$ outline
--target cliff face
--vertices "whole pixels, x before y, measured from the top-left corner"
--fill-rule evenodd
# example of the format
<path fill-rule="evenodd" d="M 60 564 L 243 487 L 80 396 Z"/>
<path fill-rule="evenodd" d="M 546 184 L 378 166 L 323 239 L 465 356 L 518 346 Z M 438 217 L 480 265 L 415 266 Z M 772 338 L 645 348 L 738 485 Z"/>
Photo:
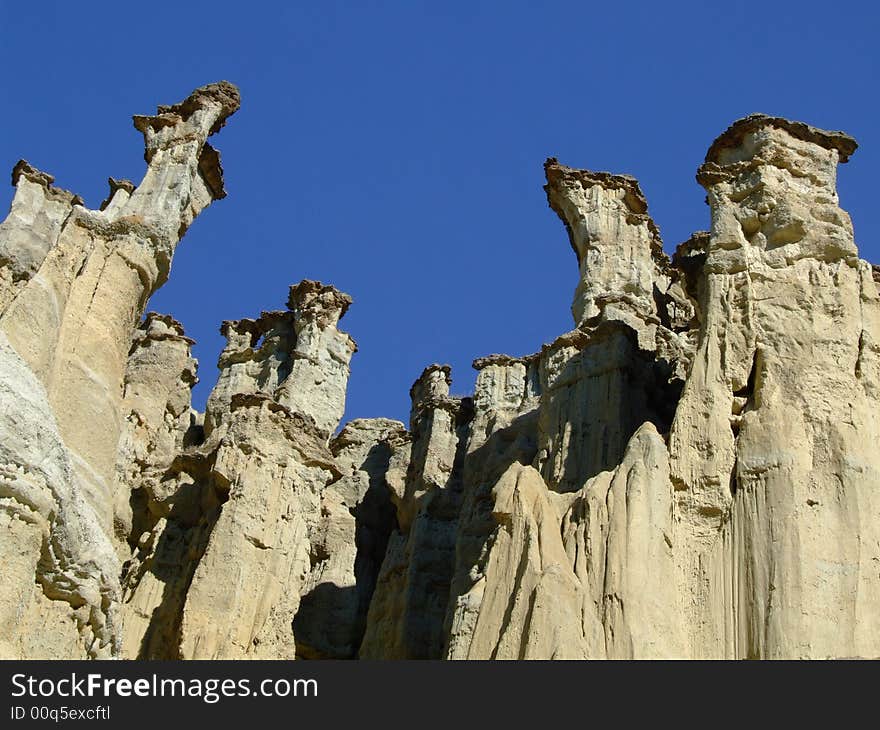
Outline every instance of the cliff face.
<path fill-rule="evenodd" d="M 480 357 L 474 397 L 450 397 L 450 367 L 431 364 L 413 384 L 410 423 L 362 418 L 339 429 L 355 341 L 337 328 L 352 299 L 332 287 L 306 279 L 291 288 L 286 309 L 223 324 L 219 376 L 203 415 L 190 406 L 197 366 L 180 323 L 145 309 L 150 296 L 167 278 L 175 246 L 196 214 L 224 194 L 219 155 L 206 141 L 240 105 L 236 88 L 221 81 L 134 123 L 145 136 L 147 172 L 140 185 L 110 179 L 111 196 L 97 212 L 23 161 L 12 171 L 16 194 L 0 233 L 0 496 L 0 655 L 7 658 L 539 658 L 880 656 L 880 454 L 873 444 L 880 435 L 880 303 L 871 265 L 859 259 L 849 218 L 838 204 L 834 176 L 857 146 L 849 136 L 759 114 L 738 121 L 715 141 L 697 175 L 711 208 L 711 226 L 666 255 L 638 183 L 631 177 L 545 164 L 547 200 L 567 230 L 581 272 L 572 307 L 575 326 L 533 355 Z"/>

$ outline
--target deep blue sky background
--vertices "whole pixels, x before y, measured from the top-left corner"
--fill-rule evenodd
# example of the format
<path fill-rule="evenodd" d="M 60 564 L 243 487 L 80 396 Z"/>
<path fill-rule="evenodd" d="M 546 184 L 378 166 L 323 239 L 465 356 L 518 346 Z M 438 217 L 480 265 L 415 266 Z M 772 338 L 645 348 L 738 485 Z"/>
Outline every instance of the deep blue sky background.
<path fill-rule="evenodd" d="M 713 138 L 737 118 L 758 110 L 852 133 L 862 146 L 840 173 L 841 204 L 851 213 L 863 257 L 880 261 L 876 182 L 880 159 L 877 41 L 880 12 L 873 2 L 627 2 L 388 2 L 34 3 L 0 0 L 0 67 L 3 73 L 0 168 L 8 170 L 23 156 L 95 207 L 105 198 L 107 176 L 141 179 L 143 144 L 129 117 L 182 99 L 195 87 L 224 78 L 241 86 L 243 107 L 212 142 L 222 153 L 229 197 L 204 211 L 178 248 L 170 281 L 152 300 L 149 308 L 172 313 L 195 339 L 201 367 L 195 402 L 202 407 L 216 376 L 220 321 L 283 307 L 289 285 L 306 277 L 332 282 L 356 300 L 342 325 L 360 343 L 353 364 L 346 418 L 384 415 L 407 420 L 409 386 L 427 363 L 448 361 L 453 367 L 453 392 L 471 392 L 473 358 L 494 352 L 528 354 L 573 325 L 569 308 L 577 277 L 576 262 L 561 224 L 546 204 L 541 162 L 552 154 L 568 165 L 637 175 L 668 249 L 708 223 L 708 208 L 693 175 Z M 13 188 L 0 187 L 0 209 L 7 210 Z"/>

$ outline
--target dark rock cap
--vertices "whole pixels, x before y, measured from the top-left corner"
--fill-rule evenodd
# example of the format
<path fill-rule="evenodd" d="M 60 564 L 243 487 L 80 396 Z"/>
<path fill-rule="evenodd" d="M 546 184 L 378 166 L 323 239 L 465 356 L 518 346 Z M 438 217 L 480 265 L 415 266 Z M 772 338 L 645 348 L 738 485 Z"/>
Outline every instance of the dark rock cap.
<path fill-rule="evenodd" d="M 754 113 L 736 121 L 713 142 L 706 155 L 705 162 L 717 163 L 721 150 L 738 146 L 746 134 L 766 126 L 772 126 L 787 132 L 796 138 L 819 145 L 827 149 L 837 149 L 840 162 L 846 162 L 859 146 L 854 138 L 842 131 L 828 131 L 813 127 L 804 123 L 767 115 L 762 113 Z"/>
<path fill-rule="evenodd" d="M 633 213 L 642 214 L 647 213 L 648 207 L 646 198 L 641 190 L 637 179 L 629 175 L 572 168 L 559 163 L 556 157 L 549 157 L 544 164 L 544 169 L 547 182 L 545 190 L 562 182 L 579 181 L 589 186 L 599 185 L 607 189 L 621 189 L 625 191 L 624 200 L 627 206 Z"/>

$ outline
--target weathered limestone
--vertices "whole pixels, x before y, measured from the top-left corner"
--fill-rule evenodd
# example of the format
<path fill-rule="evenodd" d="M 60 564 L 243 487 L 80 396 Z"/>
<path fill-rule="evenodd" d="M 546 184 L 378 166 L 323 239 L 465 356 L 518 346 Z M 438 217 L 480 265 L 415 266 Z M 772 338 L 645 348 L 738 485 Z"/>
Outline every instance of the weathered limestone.
<path fill-rule="evenodd" d="M 673 547 L 673 488 L 668 476 L 668 457 L 664 442 L 651 423 L 645 423 L 633 436 L 619 466 L 612 472 L 602 472 L 578 493 L 563 518 L 563 542 L 571 565 L 585 591 L 584 630 L 588 657 L 629 658 L 681 658 L 689 655 L 675 581 L 676 569 Z"/>
<path fill-rule="evenodd" d="M 394 491 L 399 482 L 391 480 L 392 498 L 397 508 L 398 529 L 392 531 L 367 618 L 366 632 L 360 650 L 361 658 L 434 658 L 440 655 L 444 643 L 443 626 L 455 558 L 456 533 L 462 494 L 462 460 L 472 412 L 472 399 L 451 398 L 448 393 L 451 381 L 449 365 L 430 365 L 412 386 L 411 439 L 400 444 L 398 448 L 409 446 L 409 464 L 402 492 Z"/>
<path fill-rule="evenodd" d="M 857 148 L 851 137 L 761 114 L 739 120 L 713 143 L 697 176 L 711 209 L 711 231 L 695 233 L 668 258 L 635 178 L 545 163 L 547 202 L 564 222 L 581 272 L 572 307 L 575 328 L 528 356 L 489 355 L 473 362 L 478 374 L 473 397 L 450 397 L 451 368 L 431 364 L 414 383 L 409 425 L 380 417 L 341 424 L 354 339 L 337 328 L 352 297 L 307 279 L 291 287 L 286 309 L 223 323 L 219 373 L 203 416 L 191 407 L 197 367 L 182 325 L 167 315 L 143 314 L 149 295 L 166 280 L 177 241 L 200 210 L 225 195 L 218 153 L 205 142 L 238 106 L 238 90 L 224 82 L 197 89 L 186 101 L 134 121 L 145 136 L 148 171 L 140 185 L 110 179 L 110 198 L 95 212 L 24 161 L 14 169 L 15 198 L 0 231 L 0 486 L 0 657 L 15 657 L 584 659 L 589 658 L 799 658 L 880 656 L 880 425 L 880 302 L 878 269 L 859 259 L 849 218 L 837 203 L 836 170 Z"/>
<path fill-rule="evenodd" d="M 700 306 L 705 320 L 694 364 L 683 393 L 670 438 L 671 475 L 677 490 L 683 595 L 692 597 L 689 623 L 695 656 L 775 657 L 877 656 L 880 586 L 877 515 L 880 456 L 872 445 L 876 425 L 878 302 L 869 264 L 858 259 L 849 216 L 839 208 L 835 188 L 836 166 L 855 150 L 855 142 L 841 133 L 829 133 L 758 114 L 735 123 L 711 148 L 697 178 L 707 189 L 712 216 Z"/>
<path fill-rule="evenodd" d="M 38 656 L 60 658 L 78 655 L 100 657 L 114 654 L 120 640 L 116 618 L 119 595 L 119 565 L 111 543 L 85 497 L 41 383 L 0 332 L 0 422 L 0 549 L 4 558 L 3 590 L 0 594 L 0 654 L 6 659 Z"/>
<path fill-rule="evenodd" d="M 12 183 L 16 190 L 8 217 L 0 224 L 0 280 L 2 284 L 2 298 L 0 302 L 0 310 L 5 310 L 14 297 L 37 272 L 51 249 L 55 244 L 75 205 L 82 206 L 84 202 L 77 195 L 53 186 L 55 178 L 34 168 L 23 159 L 15 165 L 12 174 Z"/>
<path fill-rule="evenodd" d="M 325 438 L 329 437 L 343 415 L 350 360 L 356 349 L 355 340 L 335 327 L 351 303 L 349 296 L 319 282 L 304 280 L 290 289 L 287 311 L 263 312 L 260 318 L 224 322 L 220 331 L 228 340 L 220 359 L 221 374 L 208 402 L 206 425 L 208 434 L 221 421 L 234 394 L 263 392 L 272 395 L 281 405 L 308 416 Z"/>
<path fill-rule="evenodd" d="M 124 553 L 130 519 L 125 485 L 117 485 L 118 450 L 124 422 L 123 391 L 132 337 L 150 294 L 166 280 L 175 246 L 195 216 L 213 200 L 224 196 L 219 155 L 205 142 L 239 106 L 238 90 L 224 81 L 197 90 L 185 101 L 173 107 L 161 107 L 156 117 L 135 117 L 135 126 L 145 134 L 147 173 L 138 187 L 111 179 L 111 200 L 97 211 L 87 209 L 80 198 L 52 186 L 53 178 L 22 161 L 12 171 L 16 192 L 9 218 L 0 226 L 0 329 L 11 378 L 4 408 L 11 409 L 10 449 L 33 428 L 40 428 L 41 442 L 52 455 L 43 460 L 24 452 L 7 460 L 14 470 L 23 469 L 34 476 L 14 480 L 4 514 L 20 514 L 21 505 L 29 505 L 40 515 L 28 523 L 40 526 L 26 546 L 18 541 L 19 527 L 0 536 L 3 557 L 15 555 L 22 572 L 3 581 L 24 602 L 29 595 L 53 614 L 46 631 L 38 636 L 23 623 L 8 632 L 9 652 L 24 656 L 84 652 L 95 655 L 115 652 L 121 641 L 115 618 L 119 596 L 119 563 L 112 549 Z M 31 590 L 35 579 L 42 584 L 42 596 Z M 41 474 L 51 461 L 52 475 Z M 32 394 L 19 400 L 19 390 Z M 26 565 L 37 564 L 30 576 Z"/>
<path fill-rule="evenodd" d="M 624 321 L 634 325 L 635 331 L 648 330 L 642 340 L 647 347 L 654 335 L 649 328 L 658 322 L 654 295 L 655 281 L 663 276 L 659 270 L 666 260 L 657 228 L 647 213 L 647 203 L 637 181 L 629 176 L 573 169 L 559 164 L 554 157 L 544 162 L 547 181 L 545 188 L 550 206 L 564 223 L 579 262 L 580 280 L 572 307 L 575 324 L 581 325 L 595 319 Z"/>
<path fill-rule="evenodd" d="M 311 415 L 320 431 L 328 436 L 335 430 L 344 413 L 347 381 L 349 376 L 349 363 L 356 348 L 355 340 L 336 329 L 336 325 L 351 304 L 351 297 L 319 282 L 305 280 L 290 289 L 288 307 L 293 313 L 293 325 L 296 336 L 296 348 L 291 354 L 291 375 L 279 389 L 278 400 L 291 409 Z"/>
<path fill-rule="evenodd" d="M 88 499 L 108 533 L 112 531 L 116 453 L 121 427 L 121 390 L 132 333 L 151 293 L 167 279 L 174 248 L 193 218 L 215 198 L 224 196 L 218 155 L 206 143 L 207 136 L 218 130 L 239 105 L 238 93 L 234 86 L 224 82 L 200 88 L 179 106 L 161 107 L 156 117 L 135 117 L 135 126 L 144 134 L 148 169 L 142 183 L 130 193 L 125 186 L 117 188 L 109 205 L 102 211 L 87 210 L 75 197 L 56 238 L 53 227 L 45 255 L 35 256 L 26 272 L 19 267 L 18 276 L 32 275 L 0 314 L 0 327 L 43 384 Z M 49 178 L 19 164 L 18 181 L 30 188 L 38 178 L 50 207 L 49 217 L 57 219 L 57 201 L 63 194 L 52 191 Z"/>
<path fill-rule="evenodd" d="M 154 616 L 144 633 L 151 642 L 136 649 L 139 656 L 183 658 L 294 658 L 297 645 L 291 628 L 302 595 L 324 581 L 312 574 L 321 550 L 332 552 L 341 563 L 342 540 L 330 540 L 327 513 L 335 495 L 323 493 L 328 484 L 342 476 L 326 441 L 338 423 L 329 421 L 326 413 L 343 412 L 343 404 L 326 405 L 334 393 L 343 399 L 353 341 L 335 328 L 348 296 L 316 282 L 305 281 L 291 289 L 293 306 L 302 304 L 301 292 L 319 292 L 320 298 L 310 298 L 306 325 L 300 310 L 269 312 L 257 319 L 223 323 L 222 331 L 229 341 L 219 359 L 220 375 L 209 402 L 203 431 L 193 417 L 174 459 L 161 479 L 170 490 L 171 511 L 150 508 L 157 522 L 140 540 L 136 571 L 127 585 L 137 617 Z M 314 369 L 297 367 L 297 360 L 310 345 L 313 360 L 325 363 L 337 357 L 325 380 L 331 383 L 330 391 L 317 389 Z M 293 410 L 279 401 L 288 388 L 297 395 L 301 410 Z M 336 578 L 354 577 L 354 565 L 345 565 Z M 353 507 L 365 496 L 357 493 L 351 499 Z M 315 396 L 313 401 L 301 396 L 305 391 Z M 308 344 L 298 342 L 303 331 Z M 161 595 L 156 586 L 165 583 Z"/>
<path fill-rule="evenodd" d="M 342 476 L 326 488 L 322 495 L 321 516 L 311 549 L 312 569 L 303 591 L 302 602 L 293 624 L 298 656 L 309 658 L 352 658 L 356 656 L 365 631 L 367 614 L 385 554 L 389 538 L 397 523 L 391 482 L 402 483 L 405 478 L 405 464 L 399 463 L 409 457 L 407 432 L 402 422 L 379 418 L 352 420 L 331 443 L 331 449 Z"/>
<path fill-rule="evenodd" d="M 191 409 L 191 391 L 196 382 L 197 363 L 191 354 L 192 340 L 184 335 L 182 326 L 170 317 L 150 312 L 135 332 L 126 370 L 123 398 L 123 412 L 125 421 L 118 448 L 117 476 L 116 533 L 129 537 L 134 529 L 131 502 L 151 503 L 154 511 L 161 514 L 168 510 L 160 507 L 172 495 L 163 479 L 176 456 L 198 427 L 199 415 Z M 135 490 L 142 490 L 142 494 L 134 494 Z"/>
<path fill-rule="evenodd" d="M 291 625 L 299 604 L 300 592 L 310 570 L 309 533 L 316 529 L 319 516 L 321 488 L 337 473 L 328 447 L 311 433 L 309 422 L 266 397 L 233 397 L 231 418 L 214 452 L 210 479 L 226 497 L 189 586 L 181 620 L 180 657 L 198 659 L 259 657 L 294 658 L 295 648 Z"/>
<path fill-rule="evenodd" d="M 581 333 L 563 338 L 567 349 L 550 346 L 538 356 L 539 389 L 538 452 L 533 461 L 527 418 L 506 438 L 522 445 L 504 458 L 513 466 L 484 483 L 486 467 L 466 461 L 465 507 L 452 592 L 447 655 L 451 658 L 583 655 L 593 657 L 796 657 L 877 656 L 880 582 L 878 536 L 878 458 L 865 435 L 875 430 L 877 296 L 871 266 L 858 260 L 848 216 L 836 205 L 835 167 L 856 149 L 851 138 L 760 115 L 739 121 L 714 144 L 698 177 L 709 193 L 713 229 L 679 246 L 671 272 L 650 264 L 653 247 L 632 182 L 548 165 L 548 198 L 566 222 L 583 270 L 574 309 Z M 616 368 L 628 374 L 604 392 L 627 396 L 598 440 L 605 452 L 583 452 L 609 409 L 592 401 L 596 381 Z M 604 346 L 598 321 L 621 323 L 633 331 L 629 350 Z M 548 419 L 555 372 L 568 389 L 583 381 L 584 395 L 562 397 L 562 418 Z M 535 498 L 535 474 L 514 462 L 540 466 L 546 486 L 575 493 Z M 540 528 L 551 516 L 554 498 L 568 563 L 559 559 L 557 532 Z M 654 380 L 632 389 L 632 370 L 642 359 Z M 540 586 L 553 579 L 557 601 L 548 614 Z M 654 404 L 633 394 L 656 392 L 668 373 L 668 384 Z M 634 428 L 643 419 L 668 431 L 668 447 L 650 423 Z M 577 378 L 592 353 L 597 370 Z M 653 300 L 647 296 L 652 275 L 655 288 Z M 680 401 L 675 382 L 685 381 Z M 614 185 L 610 197 L 600 184 Z"/>
<path fill-rule="evenodd" d="M 515 463 L 499 478 L 492 492 L 494 503 L 492 516 L 498 525 L 480 578 L 464 600 L 479 604 L 479 609 L 467 630 L 461 630 L 463 611 L 457 618 L 453 639 L 449 648 L 449 658 L 527 659 L 532 658 L 585 659 L 587 652 L 581 622 L 583 590 L 571 571 L 559 530 L 559 515 L 553 502 L 556 495 L 547 489 L 538 472 L 531 467 Z"/>

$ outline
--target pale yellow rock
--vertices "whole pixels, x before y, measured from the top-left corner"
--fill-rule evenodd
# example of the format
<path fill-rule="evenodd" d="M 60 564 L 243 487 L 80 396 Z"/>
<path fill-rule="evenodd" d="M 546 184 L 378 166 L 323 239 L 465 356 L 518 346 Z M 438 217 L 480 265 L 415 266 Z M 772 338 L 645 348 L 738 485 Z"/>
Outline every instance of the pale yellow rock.
<path fill-rule="evenodd" d="M 135 332 L 126 370 L 122 409 L 125 420 L 117 449 L 117 487 L 114 513 L 116 533 L 130 539 L 134 528 L 140 534 L 143 525 L 133 525 L 132 500 L 137 500 L 150 507 L 158 515 L 166 515 L 171 507 L 167 503 L 170 496 L 167 472 L 178 453 L 184 448 L 186 438 L 195 431 L 198 416 L 190 407 L 192 386 L 197 382 L 197 364 L 190 351 L 193 341 L 184 336 L 182 326 L 171 318 L 150 312 Z M 131 494 L 135 490 L 142 490 L 141 494 Z"/>
<path fill-rule="evenodd" d="M 492 518 L 499 526 L 487 541 L 479 578 L 457 604 L 447 658 L 636 658 L 685 657 L 688 653 L 676 586 L 676 566 L 671 542 L 673 491 L 669 481 L 666 447 L 652 425 L 646 423 L 633 437 L 619 467 L 613 472 L 604 472 L 591 479 L 581 491 L 567 495 L 553 494 L 534 469 L 513 463 L 493 487 Z"/>
<path fill-rule="evenodd" d="M 156 117 L 135 117 L 135 126 L 144 133 L 148 166 L 146 176 L 132 193 L 118 188 L 109 207 L 95 212 L 75 204 L 38 269 L 0 314 L 0 327 L 46 388 L 50 402 L 90 504 L 96 510 L 108 533 L 112 532 L 116 454 L 122 424 L 120 394 L 133 331 L 150 294 L 167 279 L 174 247 L 195 216 L 215 197 L 224 197 L 218 156 L 205 141 L 239 105 L 238 91 L 226 82 L 201 88 L 178 106 L 161 109 Z M 47 181 L 47 201 L 54 197 Z M 21 175 L 18 180 L 27 180 L 34 175 Z"/>
<path fill-rule="evenodd" d="M 118 620 L 119 582 L 119 561 L 96 513 L 87 500 L 49 404 L 45 389 L 0 331 L 0 457 L 0 553 L 5 567 L 0 594 L 0 653 L 5 658 L 40 658 L 107 657 L 117 652 L 120 641 Z"/>
<path fill-rule="evenodd" d="M 684 658 L 689 654 L 676 584 L 676 567 L 673 542 L 673 489 L 668 477 L 668 456 L 664 442 L 652 424 L 646 422 L 632 437 L 621 463 L 613 473 L 602 473 L 589 482 L 576 496 L 562 520 L 563 541 L 572 566 L 588 597 L 584 612 L 584 634 L 592 637 L 590 655 L 612 658 Z M 597 641 L 590 629 L 602 626 L 602 641 Z"/>
<path fill-rule="evenodd" d="M 317 282 L 305 281 L 292 288 L 291 309 L 222 325 L 228 344 L 219 358 L 220 376 L 210 397 L 204 425 L 189 405 L 189 389 L 194 381 L 194 364 L 189 354 L 189 342 L 171 319 L 152 316 L 135 339 L 127 378 L 126 403 L 133 417 L 120 451 L 132 491 L 132 555 L 124 579 L 125 656 L 146 658 L 295 658 L 298 649 L 293 626 L 302 596 L 336 579 L 342 589 L 357 586 L 358 532 L 345 500 L 355 509 L 365 497 L 356 478 L 349 488 L 326 489 L 343 475 L 326 442 L 337 424 L 331 413 L 341 414 L 353 340 L 335 327 L 351 298 Z M 328 646 L 303 642 L 306 651 L 340 651 L 352 655 L 357 646 Z M 314 390 L 321 365 L 334 357 L 336 364 L 328 369 L 325 389 Z M 313 348 L 310 367 L 297 367 L 303 351 L 301 333 Z M 298 394 L 297 411 L 279 401 L 286 389 Z M 353 621 L 367 609 L 355 600 L 353 611 L 343 611 L 343 619 Z M 330 409 L 323 408 L 334 395 L 341 400 Z M 152 372 L 157 365 L 165 375 Z"/>
<path fill-rule="evenodd" d="M 356 526 L 347 510 L 344 491 L 326 489 L 342 476 L 327 443 L 343 412 L 349 360 L 355 349 L 353 340 L 335 327 L 351 301 L 350 297 L 318 282 L 304 281 L 291 288 L 288 311 L 266 313 L 258 319 L 223 323 L 228 343 L 220 359 L 221 375 L 208 403 L 204 443 L 193 450 L 209 463 L 207 475 L 194 475 L 203 490 L 208 483 L 220 502 L 204 551 L 198 557 L 183 604 L 178 649 L 181 658 L 292 658 L 296 657 L 295 620 L 302 596 L 335 579 L 344 590 L 355 576 Z M 360 608 L 344 616 L 354 624 Z M 355 647 L 343 644 L 338 650 L 353 654 Z M 361 496 L 349 497 L 353 508 Z M 320 651 L 307 641 L 307 650 Z"/>
<path fill-rule="evenodd" d="M 794 658 L 877 655 L 880 580 L 877 520 L 878 456 L 868 435 L 876 431 L 878 299 L 870 265 L 858 260 L 848 216 L 837 206 L 834 168 L 856 148 L 849 137 L 759 115 L 737 123 L 716 142 L 699 174 L 712 209 L 712 230 L 681 247 L 675 258 L 681 269 L 660 286 L 667 321 L 647 298 L 651 251 L 640 201 L 626 199 L 632 181 L 548 165 L 548 198 L 566 223 L 583 268 L 574 310 L 583 333 L 562 338 L 539 355 L 538 442 L 504 457 L 537 464 L 549 488 L 569 492 L 590 475 L 562 519 L 563 539 L 586 596 L 582 628 L 587 655 L 614 657 Z M 498 612 L 485 603 L 530 587 L 528 574 L 511 571 L 528 553 L 528 540 L 513 548 L 504 531 L 480 523 L 479 496 L 470 503 L 466 495 L 451 599 L 449 657 L 490 656 L 503 646 L 495 633 L 479 633 Z M 665 400 L 673 405 L 671 413 L 650 403 L 651 379 L 662 389 L 663 373 L 640 365 L 641 349 L 673 361 Z M 594 319 L 630 326 L 639 348 L 602 347 L 603 330 Z M 513 652 L 522 655 L 533 631 L 528 618 L 509 609 L 511 636 L 524 636 Z M 486 468 L 469 460 L 465 466 L 465 489 L 486 495 Z M 649 423 L 637 430 L 623 455 L 620 444 L 633 432 L 625 419 L 641 414 L 668 431 L 669 450 Z M 503 480 L 489 474 L 496 511 L 500 509 Z M 479 381 L 475 423 L 484 424 L 483 403 Z M 642 402 L 631 383 L 641 366 Z M 596 383 L 617 374 L 621 381 L 596 390 Z M 673 385 L 684 379 L 680 402 Z M 482 541 L 464 534 L 483 531 Z"/>
<path fill-rule="evenodd" d="M 213 473 L 228 485 L 228 495 L 188 589 L 182 617 L 180 657 L 198 659 L 259 657 L 294 658 L 295 650 L 291 624 L 299 604 L 300 591 L 309 571 L 309 531 L 317 525 L 321 490 L 332 474 L 329 467 L 302 464 L 310 454 L 298 451 L 296 437 L 289 433 L 286 412 L 272 410 L 271 400 L 258 405 L 244 405 L 233 412 L 233 418 L 216 452 Z"/>
<path fill-rule="evenodd" d="M 392 530 L 367 617 L 366 629 L 358 656 L 371 659 L 435 658 L 440 656 L 445 640 L 444 627 L 450 583 L 454 573 L 457 525 L 462 496 L 462 464 L 472 411 L 472 400 L 449 397 L 450 371 L 448 366 L 430 365 L 412 386 L 411 438 L 399 441 L 389 460 L 388 479 L 396 509 L 398 529 Z M 401 472 L 397 464 L 402 458 L 410 464 L 401 483 L 395 477 Z"/>
<path fill-rule="evenodd" d="M 678 491 L 676 547 L 681 550 L 682 593 L 689 601 L 692 651 L 695 656 L 794 658 L 880 655 L 880 583 L 877 517 L 880 457 L 869 436 L 876 428 L 878 300 L 869 265 L 858 259 L 849 218 L 837 205 L 836 164 L 856 147 L 847 137 L 757 116 L 739 121 L 713 146 L 698 176 L 708 192 L 713 219 L 705 265 L 704 301 L 699 302 L 706 322 L 670 437 L 671 473 Z"/>
<path fill-rule="evenodd" d="M 450 396 L 450 367 L 431 364 L 414 383 L 409 426 L 386 419 L 358 419 L 340 429 L 355 341 L 338 326 L 352 299 L 331 286 L 307 279 L 291 287 L 286 309 L 223 323 L 219 374 L 203 416 L 190 406 L 197 367 L 181 325 L 168 316 L 144 312 L 149 296 L 166 280 L 177 240 L 207 203 L 225 196 L 218 154 L 205 142 L 238 106 L 238 90 L 225 82 L 198 89 L 185 101 L 134 121 L 145 138 L 148 170 L 140 185 L 110 179 L 110 198 L 96 211 L 23 161 L 12 171 L 16 194 L 0 232 L 0 654 L 3 658 L 274 659 L 366 658 L 371 659 L 811 658 L 880 656 L 880 375 L 880 270 L 859 259 L 850 219 L 837 203 L 836 170 L 857 148 L 847 135 L 759 114 L 737 121 L 713 143 L 698 174 L 711 210 L 711 231 L 696 233 L 668 258 L 635 178 L 545 164 L 547 199 L 566 227 L 580 270 L 572 309 L 575 327 L 531 355 L 479 357 L 474 397 Z"/>
<path fill-rule="evenodd" d="M 390 536 L 396 525 L 396 512 L 388 479 L 393 454 L 400 451 L 400 441 L 407 443 L 405 426 L 400 422 L 386 419 L 359 419 L 349 423 L 331 443 L 336 464 L 343 474 L 323 490 L 319 523 L 311 538 L 312 566 L 302 590 L 302 600 L 293 625 L 298 656 L 309 658 L 351 658 L 356 656 L 366 627 L 366 617 Z"/>
<path fill-rule="evenodd" d="M 224 197 L 219 155 L 205 142 L 239 106 L 238 90 L 223 82 L 200 88 L 178 106 L 161 107 L 156 117 L 135 117 L 135 126 L 144 133 L 148 170 L 139 187 L 111 180 L 111 199 L 100 211 L 86 209 L 78 197 L 54 187 L 52 178 L 21 161 L 12 172 L 17 188 L 10 215 L 0 228 L 0 341 L 7 378 L 0 409 L 10 417 L 4 438 L 10 453 L 3 462 L 9 470 L 5 508 L 37 526 L 41 536 L 36 544 L 33 528 L 7 530 L 0 540 L 0 555 L 4 560 L 24 550 L 7 590 L 16 597 L 15 621 L 5 629 L 7 652 L 31 658 L 115 655 L 122 645 L 119 614 L 121 559 L 127 553 L 125 495 L 129 487 L 117 483 L 118 450 L 123 426 L 123 386 L 133 334 L 150 294 L 167 279 L 174 247 L 193 219 L 212 199 Z M 23 618 L 21 604 L 30 595 L 37 605 Z M 44 616 L 47 633 L 33 632 L 28 626 L 38 625 Z M 26 577 L 28 560 L 34 567 L 32 576 Z M 41 592 L 32 591 L 34 582 L 43 587 Z"/>
<path fill-rule="evenodd" d="M 499 527 L 491 539 L 490 555 L 482 577 L 467 600 L 479 603 L 478 615 L 469 636 L 454 626 L 458 640 L 449 648 L 449 659 L 526 659 L 533 658 L 572 659 L 587 658 L 588 650 L 582 627 L 583 588 L 572 571 L 559 531 L 559 515 L 551 500 L 551 494 L 538 473 L 532 468 L 514 464 L 502 476 L 493 490 L 494 505 L 493 516 Z"/>

